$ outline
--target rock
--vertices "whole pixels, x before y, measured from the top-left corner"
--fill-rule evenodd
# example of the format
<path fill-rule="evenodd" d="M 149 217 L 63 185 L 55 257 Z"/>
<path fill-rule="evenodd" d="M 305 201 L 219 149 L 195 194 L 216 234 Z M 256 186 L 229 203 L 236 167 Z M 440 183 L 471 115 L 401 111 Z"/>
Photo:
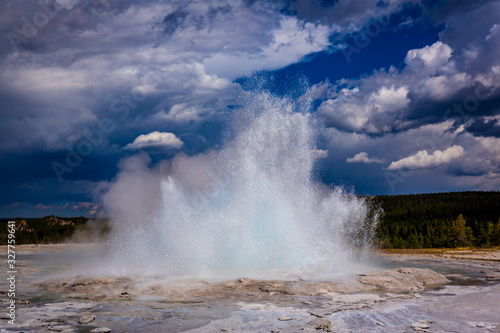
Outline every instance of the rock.
<path fill-rule="evenodd" d="M 429 325 L 424 323 L 418 322 L 414 323 L 410 325 L 415 331 L 427 332 L 430 332 L 429 327 Z"/>
<path fill-rule="evenodd" d="M 90 333 L 108 333 L 112 331 L 110 328 L 104 327 L 99 327 L 101 328 L 96 328 L 91 330 Z"/>
<path fill-rule="evenodd" d="M 324 330 L 328 332 L 330 332 L 332 329 L 332 324 L 330 320 L 322 318 L 316 318 L 307 323 L 307 325 L 314 327 L 317 330 Z"/>
<path fill-rule="evenodd" d="M 384 327 L 386 326 L 382 323 L 378 322 L 376 322 L 376 324 L 382 327 Z"/>
<path fill-rule="evenodd" d="M 49 325 L 48 330 L 59 332 L 61 332 L 67 330 L 73 330 L 73 328 L 69 325 L 62 325 L 58 326 L 50 326 Z"/>
<path fill-rule="evenodd" d="M 78 321 L 81 324 L 87 324 L 91 322 L 95 319 L 95 316 L 93 315 L 83 315 L 85 316 L 80 317 Z"/>
<path fill-rule="evenodd" d="M 41 321 L 40 319 L 34 319 L 36 320 L 28 325 L 31 327 L 43 327 L 51 325 L 49 324 L 51 323 Z"/>
<path fill-rule="evenodd" d="M 332 314 L 332 313 L 337 312 L 337 311 L 330 309 L 324 309 L 319 308 L 315 309 L 308 311 L 308 313 L 319 318 L 322 318 Z"/>
<path fill-rule="evenodd" d="M 500 279 L 500 272 L 488 272 L 485 276 L 485 278 L 494 279 Z"/>
<path fill-rule="evenodd" d="M 127 292 L 123 292 L 117 297 L 122 298 L 129 298 L 132 296 Z"/>
<path fill-rule="evenodd" d="M 56 318 L 41 318 L 42 321 L 47 322 L 54 323 L 52 322 L 65 323 L 68 321 L 67 318 L 63 317 L 58 317 Z"/>
<path fill-rule="evenodd" d="M 476 327 L 483 328 L 485 327 L 485 324 L 483 323 L 478 323 L 476 326 Z"/>
<path fill-rule="evenodd" d="M 413 268 L 403 268 L 405 267 L 386 271 L 381 271 L 361 277 L 358 279 L 360 283 L 373 286 L 374 287 L 382 289 L 403 290 L 422 290 L 427 285 L 441 285 L 450 281 L 447 278 L 441 274 L 429 269 Z"/>
<path fill-rule="evenodd" d="M 306 301 L 301 302 L 306 305 L 312 305 L 312 302 Z"/>
<path fill-rule="evenodd" d="M 288 317 L 279 317 L 278 320 L 281 321 L 289 321 L 293 319 L 294 318 Z"/>

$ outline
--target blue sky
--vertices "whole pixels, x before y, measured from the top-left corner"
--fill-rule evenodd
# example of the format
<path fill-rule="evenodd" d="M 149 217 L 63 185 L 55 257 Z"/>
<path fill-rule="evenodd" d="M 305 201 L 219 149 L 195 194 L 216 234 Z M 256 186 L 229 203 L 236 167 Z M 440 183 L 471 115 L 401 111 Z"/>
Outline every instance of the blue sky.
<path fill-rule="evenodd" d="M 70 216 L 99 216 L 105 213 L 99 198 L 116 176 L 122 159 L 138 154 L 149 154 L 151 166 L 184 154 L 193 157 L 221 147 L 229 118 L 241 109 L 241 97 L 256 80 L 264 80 L 266 89 L 277 95 L 300 99 L 305 93 L 313 99 L 311 112 L 317 123 L 318 149 L 321 153 L 316 172 L 325 184 L 342 185 L 360 194 L 391 194 L 471 190 L 500 190 L 500 1 L 441 1 L 435 0 L 345 1 L 167 1 L 49 0 L 41 4 L 36 1 L 1 1 L 0 6 L 0 109 L 2 120 L 0 124 L 0 217 L 57 215 Z"/>

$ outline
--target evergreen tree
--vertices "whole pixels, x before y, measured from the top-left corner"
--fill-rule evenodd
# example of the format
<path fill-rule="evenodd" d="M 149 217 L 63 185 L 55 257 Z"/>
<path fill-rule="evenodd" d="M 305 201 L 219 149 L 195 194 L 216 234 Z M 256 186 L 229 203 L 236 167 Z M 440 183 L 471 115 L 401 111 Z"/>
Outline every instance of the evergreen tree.
<path fill-rule="evenodd" d="M 461 213 L 453 223 L 451 230 L 451 236 L 454 247 L 459 247 L 470 246 L 473 239 L 472 232 L 472 228 L 468 227 L 465 219 Z"/>

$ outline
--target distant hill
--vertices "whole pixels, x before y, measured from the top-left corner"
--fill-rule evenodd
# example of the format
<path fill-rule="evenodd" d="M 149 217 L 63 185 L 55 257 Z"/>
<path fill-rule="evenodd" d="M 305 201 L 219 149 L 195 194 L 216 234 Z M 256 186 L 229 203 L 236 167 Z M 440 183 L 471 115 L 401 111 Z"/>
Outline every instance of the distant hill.
<path fill-rule="evenodd" d="M 82 240 L 92 241 L 91 237 L 98 238 L 104 234 L 108 233 L 110 229 L 109 222 L 105 219 L 92 219 L 84 217 L 76 217 L 68 218 L 51 215 L 40 218 L 27 218 L 29 219 L 18 218 L 10 219 L 16 221 L 15 226 L 16 231 L 15 236 L 16 244 L 34 244 L 59 243 L 75 235 L 79 236 L 77 241 Z M 0 244 L 3 245 L 7 244 L 7 220 L 1 219 L 0 223 L 5 225 L 0 228 Z"/>
<path fill-rule="evenodd" d="M 427 194 L 383 196 L 376 196 L 375 200 L 380 203 L 384 211 L 384 215 L 381 220 L 378 227 L 378 234 L 381 248 L 447 248 L 463 246 L 495 246 L 500 245 L 500 192 L 474 192 L 456 192 Z M 461 221 L 458 222 L 460 214 L 465 222 Z"/>

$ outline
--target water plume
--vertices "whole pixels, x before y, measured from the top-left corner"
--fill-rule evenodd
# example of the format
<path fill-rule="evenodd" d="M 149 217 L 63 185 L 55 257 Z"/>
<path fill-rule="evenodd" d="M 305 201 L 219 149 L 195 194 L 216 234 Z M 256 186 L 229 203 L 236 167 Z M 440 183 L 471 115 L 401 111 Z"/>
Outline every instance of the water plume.
<path fill-rule="evenodd" d="M 248 276 L 280 271 L 297 274 L 325 272 L 334 273 L 344 271 L 370 244 L 377 215 L 372 213 L 366 200 L 345 192 L 342 188 L 326 186 L 314 178 L 317 153 L 315 149 L 316 127 L 307 102 L 299 104 L 261 92 L 249 95 L 232 124 L 230 138 L 222 149 L 190 157 L 182 154 L 153 168 L 147 167 L 150 162 L 147 155 L 135 156 L 121 162 L 121 171 L 104 197 L 104 203 L 113 220 L 108 269 L 123 274 L 153 275 L 179 277 L 227 277 Z"/>

